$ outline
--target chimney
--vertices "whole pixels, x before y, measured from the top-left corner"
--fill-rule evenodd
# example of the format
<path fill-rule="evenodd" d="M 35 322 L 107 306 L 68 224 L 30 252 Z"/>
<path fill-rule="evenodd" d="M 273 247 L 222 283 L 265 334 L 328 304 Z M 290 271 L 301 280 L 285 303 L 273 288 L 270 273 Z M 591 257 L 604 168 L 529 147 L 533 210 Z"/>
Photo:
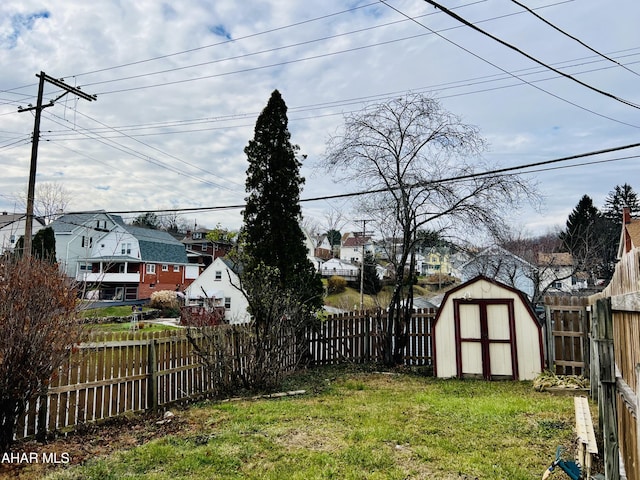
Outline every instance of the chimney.
<path fill-rule="evenodd" d="M 627 224 L 631 223 L 631 211 L 629 207 L 623 207 L 623 225 L 627 225 Z"/>

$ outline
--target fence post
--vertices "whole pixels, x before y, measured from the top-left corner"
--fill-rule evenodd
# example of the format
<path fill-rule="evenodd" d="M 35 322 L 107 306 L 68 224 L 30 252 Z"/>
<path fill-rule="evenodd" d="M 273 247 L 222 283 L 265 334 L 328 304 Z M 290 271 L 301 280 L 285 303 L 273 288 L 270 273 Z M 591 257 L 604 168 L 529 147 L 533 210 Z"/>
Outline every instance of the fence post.
<path fill-rule="evenodd" d="M 552 315 L 551 306 L 548 304 L 546 302 L 549 301 L 548 297 L 545 297 L 545 325 L 547 350 L 547 360 L 548 364 L 547 366 L 549 371 L 553 371 L 555 374 L 555 350 L 553 330 L 553 319 Z"/>
<path fill-rule="evenodd" d="M 599 399 L 599 412 L 602 419 L 602 431 L 604 447 L 605 479 L 610 480 L 618 480 L 620 471 L 619 464 L 619 450 L 617 426 L 615 361 L 613 339 L 613 320 L 611 306 L 611 298 L 597 301 L 598 318 L 597 344 L 599 355 L 599 369 L 601 392 Z"/>
<path fill-rule="evenodd" d="M 153 411 L 157 410 L 158 406 L 158 379 L 157 356 L 157 349 L 158 343 L 157 339 L 149 339 L 148 344 L 148 368 L 147 391 L 147 408 Z"/>
<path fill-rule="evenodd" d="M 39 442 L 43 442 L 46 440 L 47 432 L 48 402 L 48 392 L 39 395 L 38 400 L 37 427 L 36 438 Z"/>

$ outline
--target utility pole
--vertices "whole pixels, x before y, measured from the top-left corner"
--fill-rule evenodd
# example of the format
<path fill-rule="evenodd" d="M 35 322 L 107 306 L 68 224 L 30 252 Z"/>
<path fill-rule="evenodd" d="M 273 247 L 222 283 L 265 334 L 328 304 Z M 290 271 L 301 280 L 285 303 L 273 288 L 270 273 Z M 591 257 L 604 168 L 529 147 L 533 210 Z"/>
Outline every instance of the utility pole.
<path fill-rule="evenodd" d="M 32 237 L 32 231 L 34 212 L 35 183 L 36 177 L 38 148 L 39 140 L 41 113 L 43 109 L 54 105 L 54 103 L 65 95 L 71 93 L 79 97 L 88 101 L 96 100 L 96 95 L 89 95 L 83 92 L 78 88 L 67 85 L 61 80 L 56 79 L 47 75 L 42 71 L 36 75 L 39 79 L 39 86 L 36 106 L 29 105 L 28 108 L 19 107 L 18 112 L 25 112 L 35 110 L 35 115 L 30 168 L 27 197 L 23 254 L 26 258 L 31 255 Z M 59 96 L 45 105 L 43 105 L 44 86 L 45 81 L 54 85 L 64 90 Z"/>
<path fill-rule="evenodd" d="M 366 225 L 367 219 L 361 220 L 363 225 L 362 236 L 362 255 L 360 269 L 360 311 L 363 311 L 364 295 L 364 276 L 365 254 L 365 242 L 364 240 L 366 236 Z"/>

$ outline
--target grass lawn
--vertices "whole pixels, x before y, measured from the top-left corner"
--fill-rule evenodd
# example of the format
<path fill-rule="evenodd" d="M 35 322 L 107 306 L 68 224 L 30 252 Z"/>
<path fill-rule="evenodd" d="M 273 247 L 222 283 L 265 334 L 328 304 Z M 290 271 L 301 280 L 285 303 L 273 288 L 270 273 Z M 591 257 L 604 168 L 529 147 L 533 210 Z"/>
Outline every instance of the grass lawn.
<path fill-rule="evenodd" d="M 534 391 L 530 382 L 498 382 L 441 380 L 410 374 L 369 372 L 333 368 L 316 370 L 293 377 L 286 389 L 307 389 L 307 394 L 276 399 L 245 400 L 202 403 L 183 410 L 174 409 L 175 416 L 171 424 L 157 425 L 158 417 L 146 420 L 146 428 L 126 426 L 118 430 L 128 441 L 119 440 L 96 429 L 89 438 L 76 440 L 82 447 L 81 460 L 71 450 L 71 465 L 54 467 L 50 479 L 266 479 L 507 479 L 511 480 L 540 478 L 544 470 L 553 461 L 557 445 L 565 445 L 570 453 L 573 436 L 573 399 L 569 396 L 554 396 Z M 65 451 L 63 445 L 43 447 Z"/>

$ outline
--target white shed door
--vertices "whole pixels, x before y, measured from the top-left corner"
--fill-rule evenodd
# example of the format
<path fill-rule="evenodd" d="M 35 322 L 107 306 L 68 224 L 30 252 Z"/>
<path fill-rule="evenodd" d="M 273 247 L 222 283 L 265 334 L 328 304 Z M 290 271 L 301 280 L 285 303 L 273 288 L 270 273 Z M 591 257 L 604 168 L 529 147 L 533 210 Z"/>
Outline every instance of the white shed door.
<path fill-rule="evenodd" d="M 512 379 L 517 378 L 517 362 L 515 346 L 515 329 L 512 300 L 454 300 L 456 337 L 457 371 L 459 377 L 476 377 L 490 379 L 508 378 Z"/>

